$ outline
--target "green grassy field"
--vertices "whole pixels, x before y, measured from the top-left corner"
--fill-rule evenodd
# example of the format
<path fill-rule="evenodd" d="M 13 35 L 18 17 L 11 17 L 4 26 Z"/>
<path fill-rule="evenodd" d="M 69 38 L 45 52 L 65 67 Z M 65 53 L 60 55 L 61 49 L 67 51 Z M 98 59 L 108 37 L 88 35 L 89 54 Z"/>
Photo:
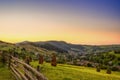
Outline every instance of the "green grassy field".
<path fill-rule="evenodd" d="M 9 67 L 3 66 L 0 62 L 0 80 L 15 80 L 15 79 L 12 75 L 9 69 L 7 68 Z"/>
<path fill-rule="evenodd" d="M 41 66 L 41 71 L 48 79 L 49 80 L 120 80 L 120 72 L 112 72 L 112 74 L 106 74 L 106 71 L 105 70 L 101 70 L 101 72 L 96 72 L 96 69 L 95 68 L 91 68 L 79 66 L 68 65 L 64 64 L 58 64 L 57 67 L 54 67 L 49 64 L 51 63 L 45 63 L 39 66 Z M 31 62 L 31 65 L 35 67 L 38 65 L 38 62 Z"/>

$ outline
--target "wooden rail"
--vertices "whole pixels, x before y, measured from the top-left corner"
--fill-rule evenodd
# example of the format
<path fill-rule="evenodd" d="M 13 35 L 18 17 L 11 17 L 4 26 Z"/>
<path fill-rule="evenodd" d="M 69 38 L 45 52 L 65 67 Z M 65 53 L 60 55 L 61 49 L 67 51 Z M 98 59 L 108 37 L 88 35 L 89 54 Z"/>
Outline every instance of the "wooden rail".
<path fill-rule="evenodd" d="M 17 58 L 10 55 L 9 54 L 8 65 L 9 67 L 16 78 L 18 80 L 47 80 L 47 78 L 45 77 L 38 71 L 34 68 L 27 64 L 21 60 Z"/>

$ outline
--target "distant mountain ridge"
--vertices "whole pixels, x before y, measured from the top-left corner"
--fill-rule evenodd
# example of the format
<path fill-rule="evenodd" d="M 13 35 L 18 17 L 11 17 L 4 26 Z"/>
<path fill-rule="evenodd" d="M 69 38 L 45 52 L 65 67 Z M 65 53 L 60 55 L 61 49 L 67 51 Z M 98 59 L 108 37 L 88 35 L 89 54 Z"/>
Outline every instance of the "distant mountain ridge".
<path fill-rule="evenodd" d="M 67 53 L 80 54 L 84 54 L 99 53 L 103 53 L 111 51 L 120 51 L 120 45 L 99 45 L 101 46 L 95 45 L 86 45 L 74 44 L 68 43 L 64 41 L 43 41 L 35 42 L 25 41 L 17 43 L 14 43 L 14 44 L 2 41 L 0 41 L 0 45 L 7 45 L 5 46 L 10 45 L 21 47 L 27 48 L 25 49 L 36 52 L 39 51 L 43 52 L 46 51 L 54 51 L 58 53 Z"/>
<path fill-rule="evenodd" d="M 101 53 L 110 51 L 115 50 L 120 50 L 120 45 L 102 45 L 98 46 L 88 45 L 80 45 L 68 43 L 64 41 L 41 41 L 37 42 L 23 41 L 24 42 L 16 43 L 16 45 L 27 45 L 27 44 L 40 48 L 44 48 L 48 50 L 52 50 L 60 53 L 73 53 L 82 54 L 97 53 Z"/>

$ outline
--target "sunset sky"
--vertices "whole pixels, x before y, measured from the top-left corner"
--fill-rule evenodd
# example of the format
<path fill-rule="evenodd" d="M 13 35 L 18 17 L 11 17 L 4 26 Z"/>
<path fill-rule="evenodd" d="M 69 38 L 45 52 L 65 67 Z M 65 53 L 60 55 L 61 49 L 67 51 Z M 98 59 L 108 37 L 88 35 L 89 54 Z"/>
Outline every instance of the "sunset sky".
<path fill-rule="evenodd" d="M 19 42 L 28 40 L 29 41 L 44 41 L 51 40 L 66 41 L 71 43 L 80 44 L 104 45 L 109 44 L 120 44 L 120 0 L 7 0 L 2 0 L 4 1 L 0 1 L 0 40 L 10 42 Z"/>

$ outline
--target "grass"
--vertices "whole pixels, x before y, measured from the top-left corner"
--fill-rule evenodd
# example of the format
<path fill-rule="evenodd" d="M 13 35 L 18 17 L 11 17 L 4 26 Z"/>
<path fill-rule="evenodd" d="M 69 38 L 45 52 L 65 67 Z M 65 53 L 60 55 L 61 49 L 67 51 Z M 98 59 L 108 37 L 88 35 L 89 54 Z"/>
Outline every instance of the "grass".
<path fill-rule="evenodd" d="M 8 68 L 9 67 L 3 66 L 0 62 L 0 80 L 15 80 L 10 71 Z"/>
<path fill-rule="evenodd" d="M 96 72 L 96 69 L 95 68 L 91 68 L 79 66 L 76 66 L 64 64 L 58 64 L 57 67 L 54 67 L 49 64 L 51 63 L 45 63 L 41 65 L 40 64 L 41 69 L 41 73 L 42 73 L 50 80 L 120 80 L 120 72 L 112 72 L 112 74 L 106 74 L 106 71 L 105 70 L 101 70 L 101 72 Z M 38 65 L 39 65 L 37 61 L 35 62 L 31 62 L 31 65 L 35 67 Z"/>
<path fill-rule="evenodd" d="M 120 54 L 114 54 L 118 57 L 120 57 Z"/>

